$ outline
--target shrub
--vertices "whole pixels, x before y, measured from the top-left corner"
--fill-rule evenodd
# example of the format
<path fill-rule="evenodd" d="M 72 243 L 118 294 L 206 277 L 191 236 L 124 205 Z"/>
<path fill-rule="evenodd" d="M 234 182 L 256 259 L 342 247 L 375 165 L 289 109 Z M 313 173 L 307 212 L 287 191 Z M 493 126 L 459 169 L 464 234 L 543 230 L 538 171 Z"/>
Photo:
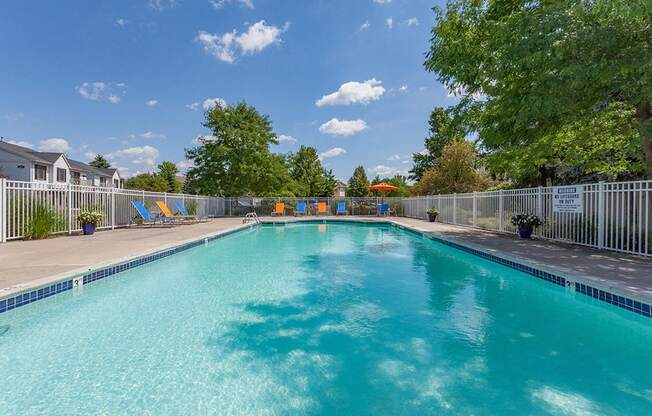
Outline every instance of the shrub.
<path fill-rule="evenodd" d="M 65 227 L 65 220 L 53 210 L 42 204 L 37 204 L 34 207 L 25 231 L 24 237 L 26 240 L 41 239 L 46 238 L 53 232 Z"/>
<path fill-rule="evenodd" d="M 197 213 L 197 202 L 195 201 L 189 201 L 185 202 L 185 207 L 189 215 L 196 215 Z"/>

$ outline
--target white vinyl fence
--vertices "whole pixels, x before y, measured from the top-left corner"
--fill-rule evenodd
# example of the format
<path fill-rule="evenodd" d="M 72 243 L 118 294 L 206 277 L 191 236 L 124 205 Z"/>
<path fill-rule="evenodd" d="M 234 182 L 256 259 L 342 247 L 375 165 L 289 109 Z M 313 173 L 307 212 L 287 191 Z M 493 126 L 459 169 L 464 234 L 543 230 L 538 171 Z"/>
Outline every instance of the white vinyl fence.
<path fill-rule="evenodd" d="M 39 210 L 46 209 L 55 213 L 57 219 L 55 233 L 70 233 L 81 231 L 81 225 L 77 220 L 77 215 L 84 210 L 100 211 L 103 215 L 102 223 L 98 225 L 98 229 L 111 229 L 134 224 L 138 215 L 131 201 L 140 200 L 150 212 L 158 212 L 155 202 L 159 200 L 165 202 L 172 211 L 176 211 L 175 205 L 177 201 L 198 215 L 211 216 L 224 216 L 224 198 L 166 193 L 160 193 L 101 187 L 14 181 L 0 179 L 0 242 L 22 238 L 35 214 Z"/>
<path fill-rule="evenodd" d="M 406 198 L 402 200 L 403 216 L 423 219 L 427 218 L 426 210 L 432 207 L 440 212 L 438 220 L 445 223 L 483 228 L 497 231 L 515 233 L 517 228 L 510 223 L 511 215 L 520 213 L 535 214 L 542 218 L 545 223 L 535 231 L 535 235 L 542 238 L 584 245 L 600 249 L 605 249 L 648 256 L 652 256 L 652 181 L 636 181 L 630 182 L 599 183 L 579 185 L 581 202 L 580 212 L 553 212 L 553 195 L 556 187 L 544 187 L 448 195 L 440 195 Z"/>

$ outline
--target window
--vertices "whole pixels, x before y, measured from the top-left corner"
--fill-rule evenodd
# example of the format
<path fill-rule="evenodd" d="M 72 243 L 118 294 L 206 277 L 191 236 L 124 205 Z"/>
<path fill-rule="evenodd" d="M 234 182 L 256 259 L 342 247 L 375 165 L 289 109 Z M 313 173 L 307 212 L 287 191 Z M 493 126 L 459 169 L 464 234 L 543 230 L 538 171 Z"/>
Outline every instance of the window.
<path fill-rule="evenodd" d="M 100 177 L 100 186 L 102 187 L 106 187 L 107 185 L 107 178 L 105 177 Z"/>
<path fill-rule="evenodd" d="M 115 188 L 119 188 L 120 187 L 119 182 L 119 180 L 115 179 L 114 180 L 114 186 Z"/>
<path fill-rule="evenodd" d="M 47 180 L 47 167 L 43 165 L 34 164 L 35 172 L 35 180 L 40 180 L 44 181 Z"/>
<path fill-rule="evenodd" d="M 58 168 L 57 169 L 57 182 L 66 182 L 67 180 L 67 174 L 66 169 Z"/>
<path fill-rule="evenodd" d="M 71 172 L 71 183 L 76 185 L 80 185 L 81 181 L 80 182 L 81 177 L 80 172 Z"/>

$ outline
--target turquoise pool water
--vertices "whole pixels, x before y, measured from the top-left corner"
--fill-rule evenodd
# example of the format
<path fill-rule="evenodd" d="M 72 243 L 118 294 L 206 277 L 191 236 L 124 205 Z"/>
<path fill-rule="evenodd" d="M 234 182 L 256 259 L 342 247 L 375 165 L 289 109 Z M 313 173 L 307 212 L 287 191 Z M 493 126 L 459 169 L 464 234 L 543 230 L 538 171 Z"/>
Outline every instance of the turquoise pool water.
<path fill-rule="evenodd" d="M 233 235 L 126 272 L 0 315 L 0 326 L 10 326 L 0 338 L 0 415 L 424 415 L 591 415 L 652 415 L 652 327 L 649 320 L 521 273 L 393 227 L 343 224 L 305 224 L 280 227 L 266 226 Z"/>

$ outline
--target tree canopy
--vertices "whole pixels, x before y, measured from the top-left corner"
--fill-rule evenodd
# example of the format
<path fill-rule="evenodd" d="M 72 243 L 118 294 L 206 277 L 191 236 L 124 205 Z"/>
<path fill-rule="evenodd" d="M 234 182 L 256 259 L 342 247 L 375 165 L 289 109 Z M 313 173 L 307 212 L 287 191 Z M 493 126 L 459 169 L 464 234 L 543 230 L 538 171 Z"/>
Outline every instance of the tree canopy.
<path fill-rule="evenodd" d="M 180 192 L 181 188 L 181 184 L 177 178 L 178 169 L 176 165 L 172 162 L 168 161 L 164 161 L 158 165 L 159 172 L 158 174 L 165 180 L 167 184 L 167 188 L 166 192 L 175 193 Z"/>
<path fill-rule="evenodd" d="M 124 185 L 126 189 L 140 190 L 154 192 L 167 192 L 168 188 L 168 184 L 164 177 L 154 173 L 142 173 L 132 177 L 127 180 Z"/>
<path fill-rule="evenodd" d="M 352 197 L 365 197 L 369 195 L 369 188 L 368 190 L 369 182 L 365 170 L 363 166 L 357 166 L 352 175 L 349 179 L 347 188 L 346 195 Z"/>
<path fill-rule="evenodd" d="M 288 159 L 290 175 L 295 183 L 295 196 L 317 196 L 328 197 L 333 195 L 337 183 L 332 171 L 324 169 L 319 158 L 317 151 L 314 147 L 301 146 L 296 153 L 288 155 Z"/>
<path fill-rule="evenodd" d="M 94 158 L 90 163 L 89 161 L 89 165 L 98 168 L 111 168 L 111 164 L 109 162 L 104 156 L 100 154 L 96 154 Z"/>
<path fill-rule="evenodd" d="M 652 97 L 652 3 L 647 0 L 615 1 L 611 0 L 548 2 L 515 1 L 507 2 L 487 2 L 472 0 L 451 0 L 445 9 L 436 9 L 436 24 L 432 31 L 432 42 L 424 68 L 438 74 L 439 78 L 449 89 L 458 93 L 461 99 L 453 111 L 467 128 L 477 131 L 485 149 L 493 154 L 493 164 L 502 164 L 505 171 L 511 174 L 519 167 L 506 167 L 518 150 L 528 149 L 538 152 L 532 159 L 539 181 L 546 179 L 546 165 L 558 156 L 546 154 L 546 144 L 553 140 L 573 148 L 583 148 L 587 143 L 587 125 L 601 124 L 605 134 L 617 135 L 627 151 L 618 153 L 612 141 L 606 160 L 617 159 L 620 171 L 624 162 L 635 165 L 639 162 L 630 153 L 645 151 L 647 176 L 652 175 L 652 115 L 650 104 Z M 633 134 L 621 124 L 602 122 L 613 117 L 604 114 L 616 108 L 629 109 L 636 130 Z M 600 158 L 602 151 L 597 143 L 589 143 L 589 155 Z M 587 172 L 601 171 L 592 160 Z"/>

